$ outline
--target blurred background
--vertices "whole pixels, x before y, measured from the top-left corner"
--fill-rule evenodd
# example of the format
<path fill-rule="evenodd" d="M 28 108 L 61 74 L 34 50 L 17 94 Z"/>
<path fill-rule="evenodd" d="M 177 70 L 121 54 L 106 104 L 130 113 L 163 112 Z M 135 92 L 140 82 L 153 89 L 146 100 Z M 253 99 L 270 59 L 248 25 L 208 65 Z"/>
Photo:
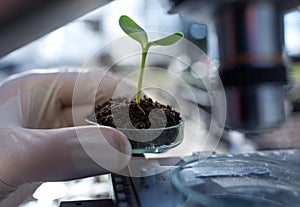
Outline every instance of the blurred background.
<path fill-rule="evenodd" d="M 210 73 L 209 70 L 217 71 L 219 58 L 216 33 L 208 33 L 207 25 L 189 20 L 183 20 L 179 13 L 168 14 L 169 7 L 168 0 L 115 0 L 45 35 L 40 38 L 5 55 L 0 58 L 0 81 L 10 75 L 32 69 L 43 68 L 80 68 L 84 66 L 99 68 L 122 74 L 139 64 L 134 61 L 118 61 L 118 47 L 110 47 L 111 43 L 123 37 L 124 33 L 119 27 L 118 22 L 119 16 L 125 14 L 131 17 L 148 31 L 155 32 L 169 33 L 179 31 L 185 33 L 185 38 L 201 51 L 201 57 L 187 47 L 172 47 L 172 55 L 181 57 L 179 62 L 167 56 L 149 58 L 148 67 L 154 68 L 147 77 L 152 80 L 156 80 L 158 85 L 162 84 L 167 85 L 177 98 L 183 100 L 187 108 L 183 109 L 183 117 L 191 121 L 185 136 L 190 137 L 189 133 L 194 133 L 193 127 L 201 129 L 196 136 L 202 136 L 207 133 L 207 129 L 211 120 L 211 101 L 215 99 L 208 91 L 207 86 L 214 87 L 214 73 Z M 213 150 L 217 152 L 245 152 L 263 149 L 279 149 L 295 147 L 300 147 L 299 134 L 298 130 L 300 126 L 298 111 L 300 110 L 300 13 L 297 9 L 284 14 L 284 49 L 289 75 L 289 83 L 286 89 L 286 113 L 287 121 L 282 125 L 265 133 L 259 135 L 230 130 L 222 131 L 220 143 L 216 134 L 216 140 L 213 133 L 211 139 L 206 140 L 205 146 L 201 146 L 201 150 Z M 31 207 L 35 206 L 52 207 L 57 206 L 60 200 L 75 200 L 95 198 L 105 198 L 110 196 L 109 175 L 68 182 L 48 183 L 44 184 L 22 207 Z M 184 96 L 184 89 L 168 80 L 168 73 L 160 69 L 174 70 L 186 83 L 190 84 L 192 91 L 198 96 L 193 101 Z M 158 93 L 153 93 L 158 99 L 168 101 L 168 96 Z M 205 57 L 209 57 L 210 65 L 208 70 L 205 64 Z M 190 108 L 197 108 L 199 114 L 195 115 Z M 197 74 L 192 73 L 196 70 Z"/>
<path fill-rule="evenodd" d="M 120 28 L 118 22 L 120 15 L 127 14 L 149 31 L 172 32 L 182 29 L 182 24 L 178 15 L 167 15 L 163 1 L 128 0 L 130 1 L 114 1 L 73 21 L 58 29 L 57 29 L 25 46 L 1 58 L 0 62 L 1 72 L 3 77 L 18 72 L 34 68 L 71 67 L 81 67 L 96 50 L 125 35 Z M 104 64 L 113 60 L 114 51 L 108 51 L 99 57 L 99 64 Z"/>

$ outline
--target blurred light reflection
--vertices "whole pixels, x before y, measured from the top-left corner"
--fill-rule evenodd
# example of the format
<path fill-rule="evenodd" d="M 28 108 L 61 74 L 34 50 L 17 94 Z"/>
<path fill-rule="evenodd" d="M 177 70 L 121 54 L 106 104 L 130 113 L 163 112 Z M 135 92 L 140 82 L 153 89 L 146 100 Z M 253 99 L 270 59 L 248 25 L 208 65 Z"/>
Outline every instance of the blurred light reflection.
<path fill-rule="evenodd" d="M 300 43 L 299 39 L 300 35 L 300 11 L 298 10 L 296 10 L 285 15 L 284 23 L 285 25 L 285 44 L 286 50 L 289 55 L 300 55 Z"/>
<path fill-rule="evenodd" d="M 53 207 L 54 203 L 55 200 L 61 198 L 65 196 L 67 192 L 67 185 L 61 182 L 47 182 L 45 183 L 44 183 L 37 189 L 33 195 L 34 198 L 37 199 L 37 206 L 42 207 Z"/>

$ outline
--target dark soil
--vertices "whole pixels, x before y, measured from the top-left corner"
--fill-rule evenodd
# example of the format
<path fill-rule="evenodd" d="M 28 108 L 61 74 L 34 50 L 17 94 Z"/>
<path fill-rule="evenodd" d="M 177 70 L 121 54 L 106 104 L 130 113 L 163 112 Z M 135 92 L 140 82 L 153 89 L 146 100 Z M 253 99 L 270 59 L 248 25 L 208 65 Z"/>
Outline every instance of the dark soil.
<path fill-rule="evenodd" d="M 101 105 L 95 106 L 95 121 L 99 124 L 113 127 L 119 129 L 126 134 L 129 138 L 135 136 L 132 133 L 121 129 L 137 129 L 160 128 L 168 127 L 178 125 L 181 121 L 180 114 L 176 111 L 169 105 L 164 105 L 154 101 L 150 98 L 144 97 L 138 105 L 134 100 L 129 101 L 128 99 L 121 98 L 108 101 Z M 151 148 L 163 145 L 169 145 L 175 141 L 179 132 L 179 128 L 174 128 L 176 129 L 164 130 L 159 137 L 151 141 L 142 142 L 134 141 L 139 139 L 138 137 L 133 138 L 133 140 L 129 139 L 133 148 Z M 138 136 L 144 136 L 139 134 Z"/>
<path fill-rule="evenodd" d="M 129 101 L 126 99 L 118 98 L 120 99 L 111 100 L 101 105 L 95 107 L 95 112 L 97 123 L 103 125 L 120 128 L 133 128 L 132 125 L 136 128 L 139 129 L 156 128 L 155 127 L 151 127 L 151 123 L 161 127 L 166 127 L 173 126 L 179 124 L 181 119 L 180 114 L 176 111 L 170 106 L 161 104 L 157 102 L 153 102 L 151 98 L 144 97 L 138 105 L 134 100 Z M 161 111 L 153 114 L 151 122 L 150 121 L 149 116 L 150 112 L 155 109 L 159 109 Z M 165 123 L 165 126 L 162 126 L 161 123 Z M 129 118 L 128 115 L 128 108 L 129 110 Z M 162 114 L 164 112 L 165 116 Z"/>

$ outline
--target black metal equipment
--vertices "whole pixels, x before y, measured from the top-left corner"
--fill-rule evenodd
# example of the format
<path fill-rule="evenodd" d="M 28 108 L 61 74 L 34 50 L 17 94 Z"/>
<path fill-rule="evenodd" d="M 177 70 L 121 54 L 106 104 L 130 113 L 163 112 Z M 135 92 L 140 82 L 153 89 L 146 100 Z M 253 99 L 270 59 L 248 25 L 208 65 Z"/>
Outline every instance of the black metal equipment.
<path fill-rule="evenodd" d="M 285 96 L 284 87 L 287 83 L 286 66 L 283 59 L 283 15 L 288 11 L 300 5 L 300 2 L 296 0 L 226 0 L 222 1 L 214 0 L 210 1 L 200 0 L 169 0 L 174 4 L 169 13 L 181 13 L 183 19 L 189 19 L 194 22 L 207 24 L 209 28 L 208 31 L 217 33 L 218 40 L 220 66 L 219 70 L 221 79 L 225 89 L 227 104 L 227 117 L 226 124 L 227 128 L 234 129 L 249 133 L 254 132 L 260 132 L 272 127 L 275 127 L 285 120 L 284 101 Z"/>

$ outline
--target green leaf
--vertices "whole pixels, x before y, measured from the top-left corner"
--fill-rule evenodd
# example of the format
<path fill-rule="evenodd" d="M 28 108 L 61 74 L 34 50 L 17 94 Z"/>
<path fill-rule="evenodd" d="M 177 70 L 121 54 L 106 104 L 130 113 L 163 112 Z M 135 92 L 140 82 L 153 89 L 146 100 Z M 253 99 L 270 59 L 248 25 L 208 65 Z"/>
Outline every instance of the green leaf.
<path fill-rule="evenodd" d="M 119 19 L 119 24 L 123 31 L 132 38 L 139 42 L 143 47 L 143 48 L 147 46 L 148 40 L 147 34 L 143 28 L 141 27 L 129 17 L 125 15 L 122 15 Z"/>
<path fill-rule="evenodd" d="M 156 46 L 156 45 L 165 46 L 171 45 L 175 43 L 183 37 L 183 34 L 179 32 L 175 32 L 177 33 L 174 33 L 163 38 L 152 42 L 149 44 Z"/>

